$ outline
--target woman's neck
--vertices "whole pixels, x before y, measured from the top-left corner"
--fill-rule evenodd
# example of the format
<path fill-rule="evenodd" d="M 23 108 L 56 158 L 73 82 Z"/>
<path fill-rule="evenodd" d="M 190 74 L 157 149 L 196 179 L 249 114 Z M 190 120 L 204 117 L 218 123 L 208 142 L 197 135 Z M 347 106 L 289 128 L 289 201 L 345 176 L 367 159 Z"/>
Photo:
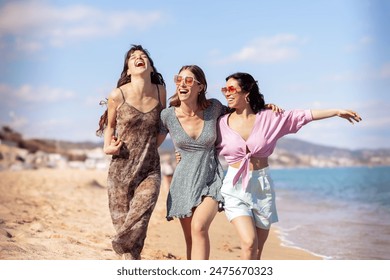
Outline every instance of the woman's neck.
<path fill-rule="evenodd" d="M 197 103 L 198 102 L 185 102 L 181 101 L 181 103 L 179 107 L 181 111 L 184 115 L 191 116 L 192 116 L 196 115 L 199 111 L 199 107 Z"/>
<path fill-rule="evenodd" d="M 131 79 L 130 85 L 133 90 L 137 92 L 144 93 L 148 93 L 152 91 L 148 90 L 152 87 L 152 84 L 150 79 L 146 79 L 142 76 L 140 75 L 138 76 L 132 76 Z"/>
<path fill-rule="evenodd" d="M 236 108 L 235 110 L 235 114 L 239 117 L 244 118 L 248 118 L 255 113 L 253 111 L 250 107 L 251 106 L 248 106 L 244 108 Z"/>

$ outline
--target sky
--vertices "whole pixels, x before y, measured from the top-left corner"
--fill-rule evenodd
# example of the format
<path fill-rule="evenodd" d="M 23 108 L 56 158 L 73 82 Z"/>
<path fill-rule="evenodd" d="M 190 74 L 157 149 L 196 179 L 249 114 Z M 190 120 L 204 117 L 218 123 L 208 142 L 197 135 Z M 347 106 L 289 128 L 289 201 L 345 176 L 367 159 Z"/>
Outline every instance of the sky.
<path fill-rule="evenodd" d="M 183 65 L 197 64 L 204 70 L 208 83 L 207 96 L 227 104 L 220 90 L 228 75 L 238 71 L 250 73 L 258 82 L 267 103 L 273 103 L 285 109 L 354 109 L 364 120 L 354 126 L 339 117 L 310 123 L 291 137 L 323 145 L 352 149 L 371 148 L 390 148 L 390 16 L 390 1 L 370 0 L 323 0 L 269 1 L 265 0 L 183 1 L 172 0 L 160 1 L 108 1 L 94 0 L 86 1 L 0 0 L 0 126 L 6 125 L 23 134 L 24 138 L 41 138 L 74 141 L 103 141 L 95 133 L 100 116 L 106 109 L 98 104 L 115 87 L 123 67 L 124 55 L 132 44 L 140 44 L 149 51 L 157 69 L 166 81 L 168 98 L 175 92 L 173 77 Z"/>

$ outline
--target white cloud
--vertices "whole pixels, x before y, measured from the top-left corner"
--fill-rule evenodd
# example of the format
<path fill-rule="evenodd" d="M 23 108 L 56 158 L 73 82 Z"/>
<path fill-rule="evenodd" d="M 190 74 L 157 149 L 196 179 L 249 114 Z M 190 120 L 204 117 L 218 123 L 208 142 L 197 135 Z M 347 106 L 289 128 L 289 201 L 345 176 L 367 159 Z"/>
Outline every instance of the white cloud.
<path fill-rule="evenodd" d="M 65 137 L 63 136 L 69 134 L 69 131 L 75 129 L 74 120 L 73 122 L 69 119 L 60 118 L 38 119 L 33 119 L 15 111 L 12 110 L 8 112 L 8 116 L 7 120 L 4 119 L 0 120 L 0 126 L 10 126 L 13 130 L 22 134 L 24 138 L 45 138 L 60 139 Z M 66 140 L 73 140 L 68 138 Z"/>
<path fill-rule="evenodd" d="M 366 74 L 359 72 L 348 71 L 346 72 L 333 74 L 329 75 L 324 78 L 327 81 L 333 81 L 337 82 L 348 81 L 355 81 L 367 79 L 367 77 L 368 73 L 364 73 Z"/>
<path fill-rule="evenodd" d="M 369 45 L 371 45 L 374 41 L 374 39 L 372 37 L 368 36 L 362 36 L 357 42 L 347 45 L 345 48 L 346 51 L 351 52 L 358 51 L 364 48 Z"/>
<path fill-rule="evenodd" d="M 347 81 L 365 81 L 372 80 L 389 79 L 390 77 L 390 62 L 387 62 L 382 65 L 378 68 L 370 69 L 364 68 L 366 69 L 361 69 L 348 71 L 334 74 L 324 77 L 324 80 L 329 81 L 336 81 L 340 82 Z"/>
<path fill-rule="evenodd" d="M 362 37 L 359 41 L 360 44 L 364 45 L 368 45 L 372 44 L 373 40 L 374 41 L 372 37 L 368 36 L 363 36 L 365 37 Z"/>
<path fill-rule="evenodd" d="M 388 63 L 383 65 L 379 72 L 379 77 L 383 79 L 389 79 L 390 77 L 390 63 Z"/>
<path fill-rule="evenodd" d="M 363 125 L 366 127 L 374 129 L 374 128 L 383 129 L 383 131 L 389 131 L 388 129 L 390 126 L 390 117 L 386 116 L 382 116 L 382 118 L 378 118 L 372 119 L 374 118 L 369 118 L 365 119 Z"/>
<path fill-rule="evenodd" d="M 268 63 L 274 63 L 281 62 L 289 60 L 294 59 L 299 56 L 299 51 L 295 45 L 302 43 L 303 41 L 297 38 L 297 36 L 290 34 L 280 34 L 272 37 L 264 37 L 256 39 L 246 46 L 242 47 L 238 52 L 227 57 L 219 60 L 218 62 L 222 64 L 236 62 Z"/>
<path fill-rule="evenodd" d="M 79 40 L 89 38 L 114 35 L 126 29 L 139 30 L 144 30 L 159 23 L 162 19 L 162 15 L 159 11 L 143 12 L 139 12 L 130 10 L 114 11 L 106 11 L 83 5 L 73 5 L 64 7 L 54 6 L 46 2 L 34 1 L 21 1 L 9 2 L 0 8 L 0 40 L 6 36 L 11 36 L 13 40 L 12 44 L 15 44 L 19 50 L 28 50 L 33 51 L 42 48 L 42 42 L 54 46 L 61 46 L 70 40 Z"/>
<path fill-rule="evenodd" d="M 15 37 L 15 42 L 14 42 L 16 50 L 24 52 L 31 53 L 41 50 L 43 48 L 43 44 L 41 42 L 37 41 L 32 41 L 32 40 L 20 37 L 16 38 Z M 5 43 L 3 46 L 5 47 Z"/>
<path fill-rule="evenodd" d="M 37 120 L 17 129 L 13 125 L 11 127 L 20 132 L 21 132 L 24 138 L 43 138 L 56 139 L 60 139 L 64 137 L 64 135 L 68 134 L 72 127 L 76 126 L 70 120 L 60 119 L 49 119 L 45 120 Z M 72 140 L 70 139 L 63 139 L 66 140 Z"/>
<path fill-rule="evenodd" d="M 11 120 L 8 124 L 9 126 L 17 131 L 22 128 L 26 127 L 28 124 L 28 119 L 22 116 L 18 116 L 14 111 L 10 111 L 9 114 L 9 116 Z"/>
<path fill-rule="evenodd" d="M 43 86 L 36 87 L 29 85 L 23 85 L 17 88 L 12 88 L 11 86 L 4 84 L 0 84 L 0 97 L 3 103 L 13 104 L 17 104 L 20 102 L 35 102 L 33 103 L 42 102 L 47 102 L 47 103 L 70 99 L 74 98 L 76 96 L 75 93 L 69 90 L 58 88 L 53 88 L 45 85 Z"/>

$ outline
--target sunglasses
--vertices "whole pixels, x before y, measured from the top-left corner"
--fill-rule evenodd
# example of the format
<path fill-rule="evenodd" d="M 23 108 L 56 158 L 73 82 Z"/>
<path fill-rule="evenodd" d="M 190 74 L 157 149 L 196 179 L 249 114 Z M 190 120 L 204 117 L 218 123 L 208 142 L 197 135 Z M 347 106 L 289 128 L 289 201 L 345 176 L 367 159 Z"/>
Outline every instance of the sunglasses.
<path fill-rule="evenodd" d="M 191 87 L 196 81 L 198 84 L 202 84 L 193 77 L 189 76 L 185 76 L 175 75 L 174 77 L 174 81 L 176 85 L 180 85 L 184 79 L 185 86 Z"/>
<path fill-rule="evenodd" d="M 231 93 L 229 94 L 234 94 L 238 92 L 237 88 L 234 87 L 234 86 L 231 86 L 227 87 L 223 87 L 221 88 L 221 92 L 224 94 Z"/>

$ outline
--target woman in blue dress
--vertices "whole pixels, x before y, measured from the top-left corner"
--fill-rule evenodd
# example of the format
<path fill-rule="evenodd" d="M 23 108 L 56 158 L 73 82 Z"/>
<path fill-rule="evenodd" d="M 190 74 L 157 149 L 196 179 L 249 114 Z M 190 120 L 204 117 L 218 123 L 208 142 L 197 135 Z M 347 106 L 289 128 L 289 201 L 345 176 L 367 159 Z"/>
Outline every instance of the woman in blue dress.
<path fill-rule="evenodd" d="M 170 107 L 162 111 L 161 116 L 163 138 L 169 132 L 175 146 L 176 151 L 180 153 L 181 159 L 176 168 L 172 180 L 167 200 L 167 220 L 180 219 L 186 243 L 187 259 L 208 259 L 210 252 L 210 243 L 208 231 L 212 221 L 218 211 L 218 205 L 223 202 L 220 190 L 223 178 L 223 170 L 218 160 L 215 145 L 217 136 L 216 129 L 217 120 L 224 112 L 225 108 L 217 99 L 206 99 L 207 83 L 204 72 L 199 66 L 192 65 L 182 67 L 174 79 L 176 86 L 176 91 L 170 101 Z"/>

